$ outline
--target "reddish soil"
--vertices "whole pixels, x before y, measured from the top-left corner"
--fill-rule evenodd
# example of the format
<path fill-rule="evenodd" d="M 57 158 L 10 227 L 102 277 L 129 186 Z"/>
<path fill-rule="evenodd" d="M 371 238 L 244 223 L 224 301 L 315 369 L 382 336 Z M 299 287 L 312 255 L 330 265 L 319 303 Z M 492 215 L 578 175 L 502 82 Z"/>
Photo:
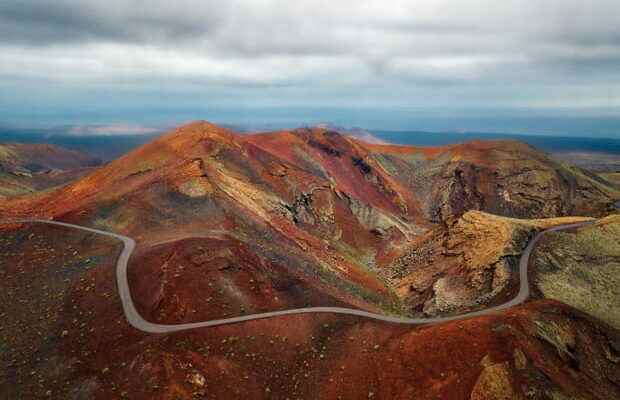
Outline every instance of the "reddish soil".
<path fill-rule="evenodd" d="M 137 254 L 129 273 L 129 281 L 140 312 L 147 320 L 160 323 L 175 323 L 194 322 L 281 309 L 300 308 L 312 305 L 342 306 L 346 304 L 327 294 L 330 289 L 310 281 L 304 276 L 295 277 L 292 270 L 265 257 L 259 257 L 244 244 L 232 238 L 224 236 L 220 237 L 187 239 L 158 245 Z"/>
<path fill-rule="evenodd" d="M 49 193 L 0 201 L 0 218 L 44 216 L 121 233 L 136 238 L 138 247 L 129 264 L 130 287 L 139 310 L 149 320 L 168 323 L 185 322 L 307 305 L 340 305 L 384 312 L 403 312 L 394 288 L 382 274 L 403 251 L 423 242 L 471 208 L 512 216 L 538 217 L 596 210 L 612 198 L 606 191 L 573 171 L 564 170 L 530 147 L 510 142 L 477 143 L 423 150 L 398 146 L 369 145 L 321 128 L 243 136 L 202 121 L 183 126 L 71 184 Z M 0 264 L 3 304 L 0 352 L 5 361 L 0 378 L 0 397 L 97 399 L 272 398 L 405 398 L 480 399 L 481 388 L 500 386 L 514 395 L 550 398 L 555 392 L 601 399 L 618 397 L 618 338 L 605 327 L 553 302 L 535 302 L 501 315 L 424 328 L 398 326 L 333 315 L 294 316 L 166 335 L 146 335 L 126 325 L 115 288 L 114 264 L 119 244 L 54 227 L 27 227 L 17 230 L 3 225 Z M 463 274 L 463 265 L 440 264 L 442 274 Z M 63 265 L 82 265 L 88 257 L 91 268 L 73 268 L 66 274 Z M 428 270 L 429 279 L 437 279 L 436 271 Z"/>
<path fill-rule="evenodd" d="M 620 339 L 617 333 L 558 303 L 547 301 L 538 301 L 498 315 L 421 328 L 378 323 L 357 318 L 332 315 L 293 316 L 165 335 L 150 335 L 137 332 L 126 324 L 114 287 L 114 245 L 83 233 L 59 232 L 63 228 L 34 227 L 25 229 L 4 231 L 3 240 L 8 252 L 26 257 L 4 285 L 30 289 L 20 292 L 21 304 L 28 304 L 37 310 L 32 319 L 23 311 L 20 323 L 3 325 L 3 343 L 11 343 L 11 352 L 0 382 L 0 393 L 7 398 L 167 399 L 218 398 L 391 399 L 468 399 L 476 396 L 484 382 L 497 390 L 509 390 L 515 398 L 529 394 L 542 399 L 559 392 L 571 397 L 607 399 L 620 396 L 620 375 L 617 367 Z M 212 252 L 216 247 L 209 244 L 223 239 L 190 239 L 191 247 L 177 243 L 157 245 L 149 256 L 177 251 L 168 262 L 172 266 L 176 257 L 189 266 L 197 248 Z M 40 275 L 42 267 L 60 277 L 40 279 L 48 285 L 66 281 L 63 265 L 70 265 L 69 285 L 60 296 L 44 296 L 37 280 L 30 285 L 12 281 Z M 227 266 L 228 259 L 214 256 L 211 268 Z M 243 280 L 255 273 L 249 266 L 238 266 Z M 85 270 L 78 267 L 88 257 L 91 266 Z M 36 320 L 51 321 L 51 326 L 37 325 Z M 13 311 L 5 308 L 2 315 L 13 317 Z M 49 242 L 50 237 L 63 237 L 63 241 Z M 497 369 L 505 373 L 497 376 L 489 372 Z M 21 252 L 36 247 L 38 252 Z M 488 398 L 496 398 L 491 390 Z M 98 258 L 105 251 L 110 255 Z M 55 286 L 49 293 L 58 293 Z"/>

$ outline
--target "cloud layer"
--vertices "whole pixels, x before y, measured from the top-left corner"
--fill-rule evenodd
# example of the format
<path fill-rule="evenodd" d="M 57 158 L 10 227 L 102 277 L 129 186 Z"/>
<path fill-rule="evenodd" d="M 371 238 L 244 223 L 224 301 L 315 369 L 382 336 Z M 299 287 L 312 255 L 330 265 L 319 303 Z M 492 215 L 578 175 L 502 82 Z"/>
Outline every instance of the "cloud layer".
<path fill-rule="evenodd" d="M 184 104 L 306 106 L 421 106 L 444 107 L 480 106 L 525 107 L 620 107 L 620 3 L 616 0 L 512 0 L 340 1 L 232 0 L 228 1 L 154 0 L 7 0 L 0 3 L 0 105 L 17 107 L 25 105 L 68 107 L 93 95 L 121 105 L 140 102 L 165 106 L 167 99 Z"/>
<path fill-rule="evenodd" d="M 78 136 L 86 136 L 90 135 L 103 136 L 126 135 L 140 135 L 157 133 L 161 130 L 155 128 L 137 125 L 119 124 L 112 124 L 108 125 L 78 125 L 70 127 L 67 132 L 68 134 Z"/>

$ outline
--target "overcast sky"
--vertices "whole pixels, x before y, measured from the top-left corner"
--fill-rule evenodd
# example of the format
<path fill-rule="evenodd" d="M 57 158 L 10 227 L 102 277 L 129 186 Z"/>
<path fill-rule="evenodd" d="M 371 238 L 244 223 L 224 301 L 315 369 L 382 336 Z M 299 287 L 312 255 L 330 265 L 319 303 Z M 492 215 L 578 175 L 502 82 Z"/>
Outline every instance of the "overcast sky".
<path fill-rule="evenodd" d="M 392 109 L 409 116 L 417 110 L 441 118 L 441 111 L 483 115 L 486 110 L 550 110 L 591 117 L 620 114 L 620 0 L 527 0 L 323 1 L 229 0 L 225 1 L 157 0 L 0 0 L 0 122 L 76 122 L 158 123 L 206 115 L 235 123 L 235 110 L 266 108 L 265 120 L 278 118 L 274 108 L 320 119 L 324 107 L 326 121 L 334 117 L 334 110 L 343 109 L 353 115 L 337 122 L 357 123 L 356 115 L 385 115 Z M 400 125 L 416 123 L 405 118 Z"/>

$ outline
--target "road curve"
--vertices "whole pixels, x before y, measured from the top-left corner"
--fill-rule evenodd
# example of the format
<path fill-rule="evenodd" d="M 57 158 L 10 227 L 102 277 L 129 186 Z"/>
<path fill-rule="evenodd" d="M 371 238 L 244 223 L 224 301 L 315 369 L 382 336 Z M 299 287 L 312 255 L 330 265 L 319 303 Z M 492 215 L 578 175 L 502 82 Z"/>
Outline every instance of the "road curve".
<path fill-rule="evenodd" d="M 0 221 L 0 224 L 20 223 L 41 223 L 77 229 L 114 238 L 122 241 L 124 246 L 116 264 L 116 271 L 117 285 L 125 316 L 130 325 L 139 330 L 149 333 L 167 333 L 229 324 L 288 315 L 318 313 L 330 313 L 357 316 L 390 323 L 418 325 L 438 323 L 491 314 L 520 304 L 526 300 L 530 294 L 528 276 L 528 263 L 533 248 L 543 235 L 549 232 L 572 229 L 593 223 L 593 221 L 561 225 L 539 232 L 528 244 L 521 256 L 519 266 L 520 286 L 518 294 L 512 299 L 502 304 L 482 310 L 454 316 L 423 318 L 406 318 L 373 313 L 356 309 L 337 307 L 311 307 L 260 313 L 200 322 L 168 325 L 149 322 L 140 315 L 134 305 L 129 288 L 127 275 L 128 261 L 135 247 L 135 242 L 132 238 L 118 234 L 87 227 L 52 220 L 34 219 Z"/>

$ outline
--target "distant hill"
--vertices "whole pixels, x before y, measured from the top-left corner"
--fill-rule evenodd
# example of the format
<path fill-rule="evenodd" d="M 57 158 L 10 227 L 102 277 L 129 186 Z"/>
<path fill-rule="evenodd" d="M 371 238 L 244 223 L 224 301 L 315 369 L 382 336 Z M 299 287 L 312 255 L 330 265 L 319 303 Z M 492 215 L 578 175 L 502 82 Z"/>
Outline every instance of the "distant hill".
<path fill-rule="evenodd" d="M 116 135 L 112 136 L 102 135 L 69 135 L 63 130 L 21 130 L 10 128 L 4 128 L 0 127 L 0 143 L 14 142 L 25 143 L 52 144 L 66 148 L 86 153 L 105 161 L 113 160 L 137 147 L 154 139 L 159 134 L 127 135 Z"/>
<path fill-rule="evenodd" d="M 324 123 L 316 127 L 340 132 L 368 142 L 379 142 L 427 147 L 432 147 L 463 143 L 475 140 L 517 140 L 531 145 L 548 153 L 567 153 L 571 152 L 590 153 L 603 153 L 620 156 L 620 140 L 616 139 L 567 136 L 555 136 L 478 132 L 451 132 L 409 131 L 367 130 L 360 128 L 350 128 Z M 67 129 L 60 128 L 43 130 L 0 127 L 0 142 L 45 143 L 58 145 L 70 149 L 74 149 L 91 154 L 105 161 L 110 161 L 156 138 L 160 133 L 155 134 L 125 135 L 72 135 L 67 133 Z M 242 126 L 222 126 L 240 132 L 245 132 Z"/>
<path fill-rule="evenodd" d="M 94 167 L 101 165 L 101 159 L 73 150 L 69 150 L 55 145 L 46 144 L 0 143 L 0 197 L 16 196 L 46 189 L 63 184 L 82 176 Z"/>
<path fill-rule="evenodd" d="M 518 140 L 550 153 L 567 152 L 594 152 L 614 154 L 620 155 L 620 139 L 565 136 L 533 135 L 498 133 L 480 132 L 465 132 L 461 133 L 453 132 L 398 131 L 372 130 L 373 135 L 379 139 L 392 143 L 419 146 L 439 146 L 462 143 L 474 140 Z"/>

